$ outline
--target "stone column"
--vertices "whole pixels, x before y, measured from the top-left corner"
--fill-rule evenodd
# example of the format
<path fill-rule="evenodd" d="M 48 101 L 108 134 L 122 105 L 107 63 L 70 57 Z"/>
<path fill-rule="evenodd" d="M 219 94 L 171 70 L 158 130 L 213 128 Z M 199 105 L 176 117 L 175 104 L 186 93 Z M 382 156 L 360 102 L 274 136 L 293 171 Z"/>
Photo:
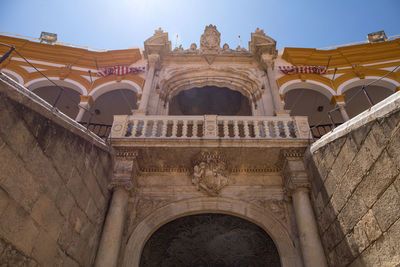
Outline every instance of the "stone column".
<path fill-rule="evenodd" d="M 119 253 L 124 229 L 124 224 L 126 217 L 128 201 L 133 187 L 132 179 L 135 163 L 134 165 L 134 160 L 137 154 L 133 153 L 121 153 L 122 158 L 118 158 L 118 155 L 115 163 L 113 177 L 108 189 L 112 191 L 112 197 L 110 206 L 106 216 L 106 220 L 104 226 L 100 243 L 95 263 L 95 267 L 116 267 L 118 262 Z"/>
<path fill-rule="evenodd" d="M 276 116 L 277 115 L 283 113 L 284 113 L 284 109 L 276 82 L 274 73 L 272 63 L 271 64 L 267 64 L 267 66 L 266 70 L 269 83 L 270 86 L 270 90 L 272 97 L 275 109 Z"/>
<path fill-rule="evenodd" d="M 82 119 L 84 115 L 90 108 L 93 104 L 93 100 L 91 96 L 82 96 L 81 94 L 80 99 L 80 103 L 78 104 L 79 110 L 79 111 L 75 119 L 75 121 L 80 122 Z"/>
<path fill-rule="evenodd" d="M 146 114 L 149 100 L 151 93 L 151 92 L 153 85 L 154 75 L 157 63 L 158 65 L 160 58 L 161 57 L 157 54 L 151 54 L 149 55 L 148 56 L 148 65 L 149 67 L 148 72 L 146 76 L 146 79 L 138 110 L 139 114 L 140 113 Z"/>
<path fill-rule="evenodd" d="M 339 110 L 344 121 L 348 121 L 349 119 L 349 117 L 345 108 L 346 107 L 345 100 L 344 101 L 345 97 L 344 95 L 337 95 L 333 96 L 330 103 L 334 105 L 335 103 L 338 106 Z"/>
<path fill-rule="evenodd" d="M 284 179 L 285 189 L 290 197 L 292 198 L 296 221 L 299 237 L 303 259 L 305 267 L 326 267 L 328 266 L 318 231 L 317 225 L 309 196 L 309 191 L 310 185 L 303 161 L 302 156 L 292 152 L 286 154 L 284 166 Z"/>

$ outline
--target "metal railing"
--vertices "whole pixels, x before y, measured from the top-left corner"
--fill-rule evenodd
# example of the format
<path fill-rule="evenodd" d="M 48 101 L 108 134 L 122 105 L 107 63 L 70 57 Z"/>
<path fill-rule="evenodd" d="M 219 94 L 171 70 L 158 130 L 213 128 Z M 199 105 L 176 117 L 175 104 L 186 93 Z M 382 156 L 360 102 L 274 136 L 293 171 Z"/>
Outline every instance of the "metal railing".
<path fill-rule="evenodd" d="M 315 126 L 310 126 L 310 129 L 314 139 L 318 139 L 322 137 L 324 135 L 332 130 L 336 127 L 342 124 L 343 123 L 335 123 L 334 126 L 331 124 L 323 124 Z"/>
<path fill-rule="evenodd" d="M 106 124 L 91 123 L 85 122 L 77 122 L 84 126 L 102 139 L 107 140 L 110 134 L 111 128 L 112 125 Z"/>

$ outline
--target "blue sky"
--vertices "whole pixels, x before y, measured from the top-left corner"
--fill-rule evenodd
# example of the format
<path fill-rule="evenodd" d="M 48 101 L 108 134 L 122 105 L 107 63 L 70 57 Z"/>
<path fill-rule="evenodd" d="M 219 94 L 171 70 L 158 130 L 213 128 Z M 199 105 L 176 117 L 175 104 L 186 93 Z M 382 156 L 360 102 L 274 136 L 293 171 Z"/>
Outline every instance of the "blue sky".
<path fill-rule="evenodd" d="M 239 45 L 238 34 L 242 43 L 246 48 L 251 34 L 257 27 L 264 29 L 265 33 L 276 40 L 278 48 L 289 47 L 313 47 L 318 48 L 366 40 L 367 33 L 385 29 L 387 36 L 400 34 L 400 0 L 337 0 L 333 1 L 319 0 L 266 0 L 262 1 L 252 0 L 242 1 L 230 0 L 109 0 L 1 0 L 0 19 L 0 31 L 8 32 L 35 37 L 39 37 L 41 31 L 58 33 L 58 41 L 108 49 L 121 49 L 143 45 L 144 40 L 151 36 L 156 28 L 161 27 L 168 32 L 174 47 L 178 33 L 178 43 L 187 49 L 192 42 L 198 43 L 205 26 L 209 24 L 215 24 L 221 33 L 221 45 L 226 42 L 233 48 Z"/>

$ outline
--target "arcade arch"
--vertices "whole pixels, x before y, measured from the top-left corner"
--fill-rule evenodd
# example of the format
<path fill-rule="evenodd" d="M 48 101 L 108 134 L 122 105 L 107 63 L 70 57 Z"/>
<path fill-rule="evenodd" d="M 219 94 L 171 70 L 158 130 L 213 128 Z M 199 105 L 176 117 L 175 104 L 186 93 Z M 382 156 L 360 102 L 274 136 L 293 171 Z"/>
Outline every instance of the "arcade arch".
<path fill-rule="evenodd" d="M 172 203 L 158 209 L 149 215 L 140 222 L 130 235 L 124 254 L 123 262 L 122 266 L 126 267 L 139 266 L 143 249 L 146 243 L 155 231 L 164 225 L 178 218 L 198 214 L 211 213 L 226 214 L 242 218 L 257 225 L 265 231 L 272 239 L 278 251 L 282 267 L 293 266 L 302 266 L 301 259 L 298 249 L 295 248 L 294 243 L 285 227 L 280 221 L 270 214 L 247 202 L 225 198 L 213 198 L 205 197 L 185 200 Z"/>
<path fill-rule="evenodd" d="M 131 89 L 121 88 L 123 89 L 118 89 L 108 90 L 104 93 L 97 96 L 93 104 L 90 108 L 90 110 L 92 113 L 92 117 L 90 119 L 90 114 L 86 112 L 82 119 L 83 122 L 87 122 L 90 120 L 91 123 L 111 125 L 113 121 L 113 115 L 124 115 L 131 114 L 132 110 L 137 108 L 137 96 L 135 92 Z"/>

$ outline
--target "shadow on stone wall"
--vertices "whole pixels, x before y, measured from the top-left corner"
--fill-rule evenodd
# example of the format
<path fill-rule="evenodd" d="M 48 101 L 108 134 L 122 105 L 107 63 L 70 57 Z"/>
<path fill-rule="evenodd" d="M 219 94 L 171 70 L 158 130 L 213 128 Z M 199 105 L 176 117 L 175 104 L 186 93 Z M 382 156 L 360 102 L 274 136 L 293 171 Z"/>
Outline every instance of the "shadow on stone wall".
<path fill-rule="evenodd" d="M 61 116 L 54 116 L 50 110 L 30 99 L 11 86 L 0 81 L 0 242 L 0 262 L 6 266 L 91 266 L 94 260 L 109 199 L 109 193 L 106 186 L 111 169 L 111 158 L 108 147 L 88 137 L 83 138 L 83 133 L 77 134 L 79 127 L 70 122 L 64 123 Z"/>
<path fill-rule="evenodd" d="M 383 117 L 370 122 L 326 144 L 312 153 L 309 151 L 306 157 L 307 166 L 312 182 L 312 191 L 311 195 L 323 245 L 330 266 L 395 266 L 400 263 L 400 168 L 400 109 Z"/>

